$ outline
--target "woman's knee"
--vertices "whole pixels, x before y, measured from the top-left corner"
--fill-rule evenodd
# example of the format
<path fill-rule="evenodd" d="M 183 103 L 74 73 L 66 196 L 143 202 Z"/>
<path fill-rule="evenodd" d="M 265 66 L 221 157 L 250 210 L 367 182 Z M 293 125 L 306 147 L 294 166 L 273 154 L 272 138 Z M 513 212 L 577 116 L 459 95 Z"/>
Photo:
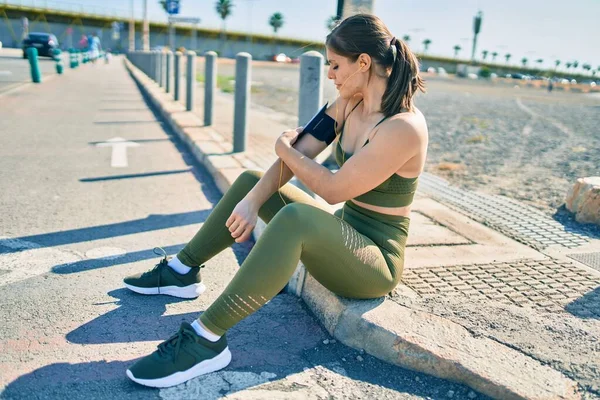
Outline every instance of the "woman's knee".
<path fill-rule="evenodd" d="M 290 203 L 285 206 L 276 214 L 274 218 L 269 224 L 273 224 L 288 227 L 294 231 L 297 232 L 308 230 L 309 231 L 313 231 L 318 228 L 318 222 L 323 216 L 324 211 L 311 205 L 300 203 Z"/>
<path fill-rule="evenodd" d="M 239 175 L 231 187 L 236 189 L 243 188 L 248 188 L 248 190 L 254 187 L 259 180 L 261 179 L 264 174 L 263 172 L 255 170 L 246 170 Z"/>

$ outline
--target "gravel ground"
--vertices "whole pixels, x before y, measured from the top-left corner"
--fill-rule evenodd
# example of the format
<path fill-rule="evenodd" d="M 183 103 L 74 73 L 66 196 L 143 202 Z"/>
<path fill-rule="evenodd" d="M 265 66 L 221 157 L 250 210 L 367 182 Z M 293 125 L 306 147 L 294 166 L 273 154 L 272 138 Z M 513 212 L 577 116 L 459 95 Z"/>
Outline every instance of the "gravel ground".
<path fill-rule="evenodd" d="M 553 216 L 559 210 L 569 189 L 578 177 L 600 175 L 600 95 L 560 92 L 549 93 L 543 90 L 496 83 L 429 77 L 427 81 L 428 93 L 416 95 L 416 103 L 427 118 L 430 136 L 430 144 L 426 170 L 446 179 L 453 185 L 490 194 L 500 194 L 533 206 Z M 296 117 L 298 108 L 299 66 L 256 63 L 252 71 L 252 102 Z M 338 94 L 330 81 L 324 78 L 324 99 L 332 102 Z M 219 65 L 219 74 L 233 77 L 235 73 L 233 63 Z M 199 63 L 200 73 L 203 73 L 203 63 Z"/>

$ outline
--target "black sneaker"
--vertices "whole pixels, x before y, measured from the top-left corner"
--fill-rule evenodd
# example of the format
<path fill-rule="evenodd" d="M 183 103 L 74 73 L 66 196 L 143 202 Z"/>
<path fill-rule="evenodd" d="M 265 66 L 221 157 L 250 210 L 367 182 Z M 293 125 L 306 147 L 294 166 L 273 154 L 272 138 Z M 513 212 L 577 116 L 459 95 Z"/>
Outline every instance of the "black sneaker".
<path fill-rule="evenodd" d="M 201 281 L 200 267 L 192 267 L 188 273 L 183 275 L 178 273 L 168 266 L 168 260 L 166 254 L 162 248 L 154 248 L 155 254 L 157 249 L 162 250 L 164 257 L 152 270 L 143 273 L 130 276 L 124 279 L 124 283 L 127 288 L 137 293 L 148 295 L 153 295 L 162 294 L 182 298 L 195 298 L 205 291 L 205 286 Z"/>
<path fill-rule="evenodd" d="M 177 333 L 158 346 L 158 350 L 139 360 L 126 371 L 127 376 L 136 383 L 146 386 L 160 388 L 175 386 L 198 376 L 213 372 L 226 367 L 230 362 L 232 357 L 227 345 L 225 334 L 216 342 L 212 342 L 200 336 L 189 323 L 183 323 Z"/>

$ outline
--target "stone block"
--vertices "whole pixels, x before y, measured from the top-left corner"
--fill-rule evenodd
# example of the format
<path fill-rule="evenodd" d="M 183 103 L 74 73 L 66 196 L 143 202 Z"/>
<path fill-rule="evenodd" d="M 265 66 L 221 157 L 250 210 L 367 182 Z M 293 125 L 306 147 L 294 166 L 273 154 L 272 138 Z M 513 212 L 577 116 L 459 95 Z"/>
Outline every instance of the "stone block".
<path fill-rule="evenodd" d="M 600 225 L 600 176 L 592 177 L 579 178 L 574 185 L 569 191 L 565 203 L 568 210 L 574 213 L 577 221 L 581 223 L 592 223 Z"/>

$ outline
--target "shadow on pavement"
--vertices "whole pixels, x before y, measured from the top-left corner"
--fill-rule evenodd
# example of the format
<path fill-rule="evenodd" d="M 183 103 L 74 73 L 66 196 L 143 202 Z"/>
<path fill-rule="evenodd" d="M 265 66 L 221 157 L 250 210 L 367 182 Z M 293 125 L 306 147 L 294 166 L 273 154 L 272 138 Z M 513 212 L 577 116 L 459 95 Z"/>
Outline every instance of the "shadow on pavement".
<path fill-rule="evenodd" d="M 121 257 L 114 259 L 92 259 L 82 260 L 77 262 L 57 265 L 52 268 L 52 272 L 58 274 L 70 274 L 102 268 L 112 267 L 120 265 L 127 264 L 150 259 L 155 260 L 155 264 L 159 262 L 162 257 L 157 255 L 152 249 L 148 249 L 140 251 L 128 253 Z M 176 245 L 162 247 L 167 254 L 175 254 L 185 247 L 185 243 L 184 244 Z M 148 265 L 149 269 L 153 265 Z"/>
<path fill-rule="evenodd" d="M 209 209 L 200 211 L 188 212 L 166 215 L 149 215 L 147 218 L 123 222 L 92 227 L 62 231 L 22 237 L 12 238 L 19 240 L 32 242 L 42 247 L 50 247 L 116 237 L 132 234 L 195 224 L 204 222 L 210 213 Z M 25 247 L 19 248 L 15 247 L 0 251 L 0 253 L 11 253 L 29 249 L 29 247 Z"/>
<path fill-rule="evenodd" d="M 107 181 L 125 179 L 141 178 L 159 176 L 178 174 L 183 173 L 187 173 L 191 172 L 191 169 L 183 169 L 185 170 L 165 171 L 156 172 L 148 173 L 134 174 L 116 175 L 103 177 L 91 178 L 84 178 L 80 179 L 80 182 L 90 182 Z"/>
<path fill-rule="evenodd" d="M 448 391 L 452 389 L 454 398 L 464 399 L 471 390 L 467 387 L 390 365 L 366 354 L 357 362 L 359 352 L 340 343 L 323 344 L 322 340 L 329 336 L 292 295 L 280 295 L 256 312 L 228 331 L 228 343 L 233 355 L 232 363 L 222 371 L 199 377 L 177 387 L 168 398 L 189 398 L 218 399 L 272 381 L 270 386 L 261 389 L 273 392 L 274 398 L 284 398 L 283 393 L 295 395 L 288 398 L 299 398 L 314 386 L 321 395 L 326 390 L 341 396 L 361 393 L 330 385 L 349 384 L 360 386 L 362 392 L 374 395 L 381 389 L 393 390 L 398 393 L 386 392 L 388 396 L 404 394 L 418 398 L 447 398 Z M 125 361 L 98 361 L 74 363 L 57 363 L 44 366 L 21 376 L 9 384 L 3 394 L 3 398 L 17 399 L 42 398 L 97 399 L 156 398 L 167 393 L 137 385 L 126 377 L 125 372 L 138 358 Z M 119 308 L 96 319 L 67 334 L 68 341 L 80 344 L 133 343 L 140 341 L 165 340 L 175 333 L 182 321 L 191 322 L 200 313 L 193 313 L 165 316 L 166 305 L 179 300 L 169 299 L 164 296 L 141 296 L 122 288 L 108 293 L 119 299 Z M 140 358 L 147 355 L 150 351 L 141 351 Z M 303 377 L 288 379 L 292 374 Z M 488 399 L 478 393 L 477 399 Z"/>
<path fill-rule="evenodd" d="M 119 307 L 88 322 L 66 335 L 66 339 L 71 343 L 86 344 L 127 343 L 145 341 L 155 341 L 164 340 L 172 335 L 178 328 L 182 322 L 191 322 L 199 316 L 199 312 L 173 315 L 163 315 L 166 311 L 167 304 L 177 303 L 187 301 L 194 301 L 167 296 L 147 296 L 135 293 L 125 288 L 110 291 L 108 295 L 117 299 L 116 303 Z"/>
<path fill-rule="evenodd" d="M 566 232 L 578 234 L 589 237 L 593 239 L 600 239 L 600 226 L 595 224 L 583 224 L 576 221 L 574 215 L 566 209 L 564 204 L 559 207 L 553 216 L 552 216 L 554 220 L 558 222 L 564 226 Z"/>
<path fill-rule="evenodd" d="M 583 319 L 596 319 L 600 320 L 600 287 L 597 288 L 587 293 L 581 297 L 566 305 L 565 310 L 574 316 Z"/>
<path fill-rule="evenodd" d="M 162 125 L 164 121 L 156 120 L 153 120 L 149 121 L 98 121 L 94 122 L 94 124 L 103 125 L 120 125 L 141 124 L 154 124 L 158 123 Z"/>

